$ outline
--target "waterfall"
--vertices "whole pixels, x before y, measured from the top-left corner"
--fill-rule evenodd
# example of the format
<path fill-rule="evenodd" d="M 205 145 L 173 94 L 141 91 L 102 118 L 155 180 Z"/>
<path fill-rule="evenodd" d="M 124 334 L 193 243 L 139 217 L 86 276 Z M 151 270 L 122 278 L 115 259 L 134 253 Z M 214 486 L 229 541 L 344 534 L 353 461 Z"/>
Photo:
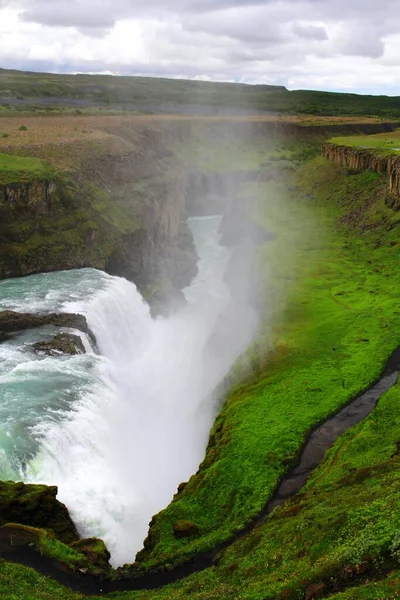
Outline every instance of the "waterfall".
<path fill-rule="evenodd" d="M 90 295 L 77 293 L 66 299 L 62 292 L 63 310 L 84 314 L 97 340 L 100 356 L 91 355 L 90 384 L 81 387 L 73 402 L 55 418 L 41 417 L 29 428 L 36 445 L 34 456 L 28 463 L 25 479 L 58 485 L 60 500 L 66 504 L 82 537 L 102 537 L 111 553 L 113 566 L 133 561 L 146 536 L 150 519 L 170 502 L 179 483 L 188 479 L 196 470 L 203 457 L 209 433 L 216 411 L 215 388 L 228 371 L 233 361 L 249 342 L 254 332 L 255 323 L 253 311 L 242 307 L 239 315 L 223 279 L 230 251 L 218 244 L 219 218 L 193 219 L 193 233 L 200 257 L 199 274 L 185 292 L 189 304 L 168 318 L 152 318 L 148 307 L 133 283 L 99 273 L 97 287 L 94 277 Z M 221 328 L 221 314 L 226 320 Z M 218 341 L 218 331 L 224 332 Z M 60 361 L 49 357 L 48 362 Z"/>

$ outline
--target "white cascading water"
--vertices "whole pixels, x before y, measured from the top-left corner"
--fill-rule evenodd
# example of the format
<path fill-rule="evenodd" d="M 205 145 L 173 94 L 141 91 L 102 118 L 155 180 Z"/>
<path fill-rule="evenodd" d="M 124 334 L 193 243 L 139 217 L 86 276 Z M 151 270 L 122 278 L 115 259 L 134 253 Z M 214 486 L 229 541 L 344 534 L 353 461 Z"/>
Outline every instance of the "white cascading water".
<path fill-rule="evenodd" d="M 243 305 L 236 308 L 223 279 L 230 252 L 218 243 L 219 217 L 192 220 L 192 228 L 200 259 L 198 276 L 185 291 L 189 304 L 171 317 L 153 319 L 135 285 L 121 278 L 101 274 L 101 288 L 88 299 L 64 299 L 62 310 L 84 314 L 96 338 L 101 357 L 92 356 L 92 364 L 86 364 L 91 381 L 81 386 L 74 401 L 67 408 L 54 409 L 49 418 L 36 419 L 29 428 L 29 434 L 38 444 L 35 455 L 24 468 L 26 480 L 59 485 L 59 499 L 66 504 L 82 536 L 96 536 L 104 539 L 111 553 L 113 566 L 133 561 L 147 534 L 149 519 L 169 503 L 179 483 L 189 478 L 202 459 L 216 409 L 216 400 L 213 393 L 239 353 L 245 349 L 254 334 L 256 322 L 253 310 Z M 83 369 L 88 356 L 70 358 Z M 41 360 L 53 362 L 61 359 L 51 357 Z M 220 316 L 224 314 L 224 326 L 220 328 Z M 220 329 L 223 339 L 218 339 Z"/>

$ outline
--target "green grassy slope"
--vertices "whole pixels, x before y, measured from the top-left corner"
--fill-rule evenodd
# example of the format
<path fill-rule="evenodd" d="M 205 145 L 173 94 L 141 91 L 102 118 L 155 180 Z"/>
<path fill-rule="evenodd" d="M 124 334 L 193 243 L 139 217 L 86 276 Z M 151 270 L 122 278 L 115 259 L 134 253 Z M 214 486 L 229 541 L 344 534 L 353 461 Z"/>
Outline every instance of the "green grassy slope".
<path fill-rule="evenodd" d="M 60 103 L 64 106 L 64 111 L 86 111 L 90 108 L 106 108 L 116 110 L 155 112 L 166 110 L 174 112 L 182 112 L 182 106 L 190 113 L 196 114 L 200 107 L 209 107 L 214 110 L 219 109 L 266 111 L 281 113 L 320 115 L 378 115 L 391 118 L 400 116 L 400 98 L 383 96 L 364 96 L 353 94 L 301 90 L 289 91 L 282 86 L 250 85 L 231 83 L 221 83 L 141 77 L 115 77 L 103 75 L 60 75 L 41 73 L 33 73 L 0 69 L 0 97 L 9 103 L 0 108 L 0 114 L 11 111 L 26 110 L 25 101 L 38 112 L 47 112 L 55 110 Z"/>
<path fill-rule="evenodd" d="M 287 172 L 282 183 L 266 182 L 258 186 L 260 209 L 258 222 L 276 233 L 275 241 L 266 243 L 260 252 L 267 298 L 274 313 L 265 316 L 263 333 L 248 354 L 253 371 L 247 382 L 232 390 L 214 425 L 204 463 L 171 505 L 156 517 L 149 540 L 149 547 L 141 557 L 147 565 L 159 562 L 173 562 L 188 556 L 194 551 L 209 548 L 241 528 L 266 504 L 283 473 L 293 461 L 309 430 L 370 384 L 378 375 L 386 358 L 399 342 L 400 316 L 397 297 L 400 278 L 396 264 L 399 259 L 397 213 L 385 205 L 386 179 L 367 172 L 348 178 L 340 169 L 319 157 L 295 174 Z M 182 519 L 195 522 L 201 534 L 185 540 L 174 538 L 173 524 Z M 312 200 L 313 186 L 323 198 Z M 336 224 L 341 217 L 343 224 L 338 228 Z"/>

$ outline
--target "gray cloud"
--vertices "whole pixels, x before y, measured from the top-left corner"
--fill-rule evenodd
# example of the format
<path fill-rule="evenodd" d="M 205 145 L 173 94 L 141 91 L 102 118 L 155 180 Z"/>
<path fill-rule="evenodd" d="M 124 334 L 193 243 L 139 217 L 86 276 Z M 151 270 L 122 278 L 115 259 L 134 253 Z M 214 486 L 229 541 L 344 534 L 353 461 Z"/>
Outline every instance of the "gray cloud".
<path fill-rule="evenodd" d="M 379 34 L 373 35 L 369 35 L 367 31 L 361 32 L 351 32 L 343 41 L 340 48 L 341 54 L 352 56 L 357 56 L 373 58 L 379 58 L 383 56 L 385 51 L 385 46 Z"/>
<path fill-rule="evenodd" d="M 321 26 L 311 25 L 302 25 L 297 23 L 293 25 L 293 32 L 298 36 L 305 39 L 311 39 L 321 41 L 327 40 L 328 36 L 325 27 Z"/>
<path fill-rule="evenodd" d="M 315 73 L 321 88 L 328 81 L 351 81 L 340 77 L 340 73 L 353 73 L 353 65 L 375 65 L 378 73 L 380 64 L 398 66 L 395 50 L 388 59 L 386 53 L 388 36 L 400 33 L 400 15 L 397 10 L 399 0 L 385 0 L 384 11 L 380 0 L 0 0 L 0 12 L 3 6 L 19 8 L 22 26 L 31 23 L 43 26 L 44 39 L 32 39 L 32 46 L 38 45 L 33 56 L 51 56 L 51 52 L 42 51 L 54 42 L 58 53 L 54 60 L 54 70 L 100 71 L 107 70 L 125 74 L 141 72 L 157 75 L 206 76 L 213 78 L 285 83 L 292 78 L 301 78 L 303 73 Z M 134 21 L 132 28 L 139 27 L 137 43 L 132 45 L 127 29 L 120 41 L 114 32 L 127 20 Z M 0 60 L 16 60 L 15 47 L 8 53 L 2 37 Z M 78 60 L 82 47 L 87 55 Z M 58 28 L 68 28 L 61 34 Z M 78 50 L 74 50 L 75 40 Z"/>
<path fill-rule="evenodd" d="M 113 10 L 112 3 L 106 0 L 87 0 L 87 2 L 82 2 L 75 0 L 39 0 L 41 1 L 29 3 L 31 7 L 22 13 L 21 19 L 26 22 L 33 22 L 51 26 L 65 26 L 83 28 L 98 28 L 105 29 L 113 27 L 118 17 L 123 17 L 124 13 L 121 6 L 117 5 Z"/>
<path fill-rule="evenodd" d="M 76 15 L 72 13 L 65 7 L 55 10 L 53 9 L 47 10 L 43 7 L 39 7 L 36 11 L 27 11 L 22 14 L 21 19 L 26 22 L 33 22 L 51 26 L 75 26 L 84 30 L 88 28 L 92 29 L 97 28 L 106 30 L 115 24 L 115 20 L 111 19 L 108 15 L 99 13 L 94 14 L 89 10 L 83 11 Z"/>

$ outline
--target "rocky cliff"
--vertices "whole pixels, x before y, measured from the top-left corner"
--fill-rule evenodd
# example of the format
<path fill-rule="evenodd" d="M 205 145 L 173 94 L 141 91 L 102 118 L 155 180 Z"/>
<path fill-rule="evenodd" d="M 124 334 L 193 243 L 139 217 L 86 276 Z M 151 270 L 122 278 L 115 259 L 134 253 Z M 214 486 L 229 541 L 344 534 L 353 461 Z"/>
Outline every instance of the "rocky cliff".
<path fill-rule="evenodd" d="M 381 156 L 377 154 L 372 150 L 337 145 L 330 143 L 325 143 L 322 147 L 322 155 L 326 158 L 342 166 L 346 166 L 352 169 L 361 170 L 370 170 L 382 174 L 387 174 L 389 179 L 389 188 L 391 193 L 400 199 L 400 156 L 395 155 Z"/>
<path fill-rule="evenodd" d="M 52 177 L 45 180 L 36 178 L 0 184 L 0 278 L 20 276 L 40 272 L 92 266 L 129 279 L 141 286 L 143 290 L 157 288 L 156 294 L 160 295 L 186 286 L 196 272 L 196 254 L 186 223 L 186 203 L 187 174 L 171 157 L 163 131 L 153 131 L 151 139 L 142 140 L 136 131 L 134 142 L 113 133 L 112 144 L 96 147 L 76 148 L 76 161 L 66 169 L 56 169 Z M 25 150 L 40 157 L 49 150 L 38 147 Z"/>
<path fill-rule="evenodd" d="M 52 136 L 43 130 L 43 120 L 35 126 L 35 118 L 28 123 L 29 144 L 14 147 L 10 141 L 3 142 L 1 151 L 8 155 L 19 155 L 45 159 L 53 165 L 47 176 L 16 179 L 9 182 L 0 181 L 0 278 L 20 276 L 38 272 L 92 266 L 135 281 L 147 295 L 162 298 L 165 291 L 172 292 L 187 285 L 196 271 L 196 255 L 186 223 L 187 214 L 206 214 L 226 212 L 226 198 L 232 197 L 238 185 L 254 177 L 254 173 L 236 170 L 234 164 L 229 173 L 208 157 L 209 163 L 204 170 L 198 165 L 196 153 L 201 146 L 220 144 L 222 155 L 245 140 L 265 144 L 276 137 L 293 140 L 325 137 L 334 126 L 336 133 L 374 132 L 394 129 L 394 124 L 356 124 L 313 126 L 305 127 L 291 123 L 238 121 L 234 122 L 183 120 L 138 122 L 110 117 L 82 121 L 77 117 L 66 123 L 61 135 L 56 135 L 59 122 L 51 124 L 55 129 Z M 393 161 L 390 165 L 391 187 L 396 194 L 400 184 L 397 168 Z M 380 159 L 380 168 L 390 168 Z"/>

